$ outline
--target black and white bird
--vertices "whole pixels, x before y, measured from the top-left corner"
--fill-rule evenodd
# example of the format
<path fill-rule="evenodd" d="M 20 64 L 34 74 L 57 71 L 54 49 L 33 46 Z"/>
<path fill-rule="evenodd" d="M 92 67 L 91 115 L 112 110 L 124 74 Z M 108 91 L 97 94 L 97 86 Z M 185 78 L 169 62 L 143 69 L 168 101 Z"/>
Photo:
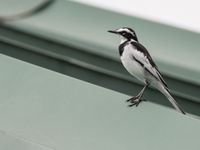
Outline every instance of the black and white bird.
<path fill-rule="evenodd" d="M 185 114 L 185 113 L 176 101 L 171 95 L 166 83 L 165 82 L 161 74 L 158 69 L 158 68 L 152 59 L 146 48 L 141 44 L 139 42 L 135 32 L 131 28 L 125 27 L 115 30 L 111 30 L 107 31 L 110 32 L 120 36 L 121 37 L 121 41 L 119 47 L 119 52 L 121 61 L 123 65 L 129 73 L 145 84 L 144 88 L 140 91 L 138 95 L 131 98 L 126 101 L 132 103 L 129 105 L 130 107 L 136 105 L 137 107 L 142 100 L 143 100 L 142 97 L 145 91 L 148 87 L 149 86 L 151 86 L 157 89 L 167 97 L 168 99 L 177 110 L 179 112 L 183 114 Z"/>

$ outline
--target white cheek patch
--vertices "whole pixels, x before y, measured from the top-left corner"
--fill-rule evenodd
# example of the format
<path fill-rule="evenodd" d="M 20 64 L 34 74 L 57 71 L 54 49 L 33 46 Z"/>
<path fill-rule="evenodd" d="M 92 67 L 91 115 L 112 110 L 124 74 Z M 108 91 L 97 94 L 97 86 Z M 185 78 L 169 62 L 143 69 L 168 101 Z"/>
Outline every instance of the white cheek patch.
<path fill-rule="evenodd" d="M 124 42 L 128 40 L 124 37 L 120 35 L 120 40 L 121 38 L 120 44 L 124 43 Z"/>

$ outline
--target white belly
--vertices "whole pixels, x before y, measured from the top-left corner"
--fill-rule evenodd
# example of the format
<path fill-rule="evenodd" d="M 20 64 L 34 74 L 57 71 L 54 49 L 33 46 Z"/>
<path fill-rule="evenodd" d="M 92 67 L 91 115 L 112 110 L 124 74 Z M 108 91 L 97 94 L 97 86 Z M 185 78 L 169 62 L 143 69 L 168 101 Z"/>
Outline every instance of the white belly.
<path fill-rule="evenodd" d="M 136 61 L 134 59 L 132 54 L 130 53 L 132 53 L 128 46 L 124 49 L 123 55 L 122 53 L 121 60 L 123 65 L 130 74 L 136 77 L 136 78 L 144 83 L 145 83 L 145 79 L 144 70 L 142 66 Z"/>

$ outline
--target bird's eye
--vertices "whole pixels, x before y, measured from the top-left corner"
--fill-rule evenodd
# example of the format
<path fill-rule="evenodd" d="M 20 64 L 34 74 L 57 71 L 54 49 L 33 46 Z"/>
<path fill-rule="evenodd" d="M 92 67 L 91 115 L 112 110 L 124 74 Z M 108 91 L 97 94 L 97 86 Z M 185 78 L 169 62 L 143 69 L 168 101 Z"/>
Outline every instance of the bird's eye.
<path fill-rule="evenodd" d="M 122 35 L 126 35 L 126 33 L 124 32 L 122 32 Z"/>

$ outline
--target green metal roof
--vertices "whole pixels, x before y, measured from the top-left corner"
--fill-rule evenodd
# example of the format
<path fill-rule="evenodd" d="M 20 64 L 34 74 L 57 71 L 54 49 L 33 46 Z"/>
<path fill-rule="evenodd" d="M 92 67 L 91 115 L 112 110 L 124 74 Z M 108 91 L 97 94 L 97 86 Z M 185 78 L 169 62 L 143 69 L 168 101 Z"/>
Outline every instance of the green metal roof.
<path fill-rule="evenodd" d="M 100 54 L 118 60 L 118 55 L 116 46 L 119 42 L 118 37 L 115 38 L 106 32 L 109 29 L 114 29 L 123 26 L 129 26 L 135 29 L 141 42 L 148 48 L 163 72 L 175 76 L 180 79 L 188 80 L 200 84 L 199 78 L 200 74 L 199 60 L 198 57 L 200 54 L 199 48 L 200 34 L 165 25 L 141 19 L 136 17 L 124 15 L 115 12 L 115 13 L 97 8 L 63 0 L 58 0 L 41 13 L 36 15 L 14 23 L 12 22 L 10 26 L 32 34 L 34 34 L 61 42 L 71 44 L 76 47 Z M 1 5 L 0 7 L 4 8 L 2 11 L 4 14 L 10 10 L 16 10 L 16 3 L 8 3 L 7 1 L 3 2 L 11 9 L 6 9 L 5 10 L 5 5 Z M 21 0 L 25 2 L 24 7 L 31 6 L 33 2 L 29 0 Z M 33 3 L 40 2 L 43 0 L 38 0 Z"/>
<path fill-rule="evenodd" d="M 123 26 L 129 26 L 134 28 L 138 34 L 140 40 L 149 50 L 158 65 L 174 96 L 186 112 L 200 116 L 200 82 L 199 78 L 200 70 L 198 63 L 200 35 L 196 33 L 160 24 L 134 17 L 120 14 L 64 0 L 57 0 L 39 13 L 21 20 L 0 25 L 0 66 L 1 70 L 0 79 L 0 123 L 0 146 L 8 150 L 13 148 L 6 146 L 12 143 L 17 145 L 15 149 L 22 149 L 27 146 L 31 149 L 56 149 L 60 150 L 65 149 L 130 149 L 134 148 L 141 149 L 198 149 L 199 145 L 198 139 L 199 121 L 189 116 L 184 116 L 164 106 L 171 106 L 167 99 L 156 90 L 150 88 L 145 94 L 145 98 L 151 102 L 142 103 L 138 108 L 127 109 L 125 101 L 131 95 L 135 95 L 143 86 L 126 72 L 120 63 L 117 48 L 119 40 L 107 33 L 107 29 L 114 29 Z M 10 14 L 18 12 L 18 7 L 30 8 L 43 0 L 21 0 L 21 3 L 9 1 L 1 1 L 0 14 L 6 14 L 12 10 Z"/>
<path fill-rule="evenodd" d="M 104 149 L 145 149 L 161 149 L 165 150 L 172 149 L 196 149 L 200 147 L 199 138 L 200 122 L 191 115 L 185 116 L 166 106 L 170 105 L 167 99 L 154 89 L 149 89 L 145 94 L 145 98 L 151 101 L 142 103 L 138 108 L 127 108 L 125 100 L 129 98 L 129 95 L 134 95 L 142 88 L 141 84 L 127 73 L 120 63 L 117 48 L 119 40 L 107 33 L 107 29 L 114 29 L 123 26 L 129 26 L 134 28 L 138 34 L 140 40 L 149 50 L 158 65 L 174 96 L 183 107 L 185 111 L 200 116 L 200 81 L 199 53 L 200 34 L 156 23 L 138 18 L 117 13 L 64 0 L 57 0 L 41 12 L 24 19 L 0 25 L 0 66 L 1 70 L 0 77 L 0 149 L 11 150 L 21 150 L 25 149 L 36 150 L 93 149 L 97 150 Z M 13 1 L 9 0 L 5 1 L 0 0 L 0 14 L 5 16 L 14 14 L 32 8 L 43 0 L 29 0 Z"/>
<path fill-rule="evenodd" d="M 1 93 L 0 106 L 0 115 L 1 121 L 0 128 L 5 134 L 0 134 L 0 138 L 6 140 L 8 145 L 15 141 L 18 146 L 21 142 L 25 142 L 24 145 L 29 144 L 42 147 L 38 150 L 54 149 L 59 150 L 67 149 L 108 150 L 113 149 L 117 150 L 126 149 L 138 149 L 142 150 L 151 149 L 161 149 L 165 150 L 172 149 L 180 149 L 184 150 L 191 149 L 198 149 L 200 145 L 199 141 L 200 135 L 197 131 L 200 131 L 200 124 L 199 120 L 188 117 L 176 112 L 171 109 L 147 102 L 142 104 L 136 108 L 127 108 L 125 101 L 129 96 L 107 89 L 79 80 L 33 65 L 2 55 L 0 55 L 0 66 L 1 70 L 0 79 L 0 89 Z M 15 150 L 28 149 L 30 145 L 26 147 L 14 147 Z M 13 149 L 14 145 L 10 145 L 6 150 Z M 5 141 L 0 140 L 0 146 L 2 142 L 6 146 Z"/>
<path fill-rule="evenodd" d="M 25 19 L 1 25 L 0 30 L 1 35 L 0 40 L 2 48 L 0 50 L 1 53 L 56 71 L 108 88 L 128 94 L 133 95 L 142 88 L 142 85 L 125 71 L 120 62 L 117 49 L 118 40 L 106 32 L 109 29 L 117 28 L 124 25 L 134 27 L 138 34 L 140 40 L 149 50 L 159 67 L 173 94 L 186 111 L 195 114 L 200 115 L 199 70 L 198 62 L 199 34 L 144 20 L 134 17 L 124 15 L 76 3 L 63 0 L 57 0 L 40 13 Z M 146 95 L 150 101 L 166 105 L 170 105 L 166 99 L 153 90 L 149 90 Z M 8 3 L 9 8 L 16 9 L 16 4 Z M 0 7 L 6 6 L 2 4 Z"/>
<path fill-rule="evenodd" d="M 39 144 L 37 144 L 27 140 L 27 139 L 16 137 L 16 135 L 11 135 L 6 132 L 0 131 L 0 149 L 5 150 L 14 150 L 12 149 L 19 150 L 54 150 L 52 149 L 47 147 Z"/>

